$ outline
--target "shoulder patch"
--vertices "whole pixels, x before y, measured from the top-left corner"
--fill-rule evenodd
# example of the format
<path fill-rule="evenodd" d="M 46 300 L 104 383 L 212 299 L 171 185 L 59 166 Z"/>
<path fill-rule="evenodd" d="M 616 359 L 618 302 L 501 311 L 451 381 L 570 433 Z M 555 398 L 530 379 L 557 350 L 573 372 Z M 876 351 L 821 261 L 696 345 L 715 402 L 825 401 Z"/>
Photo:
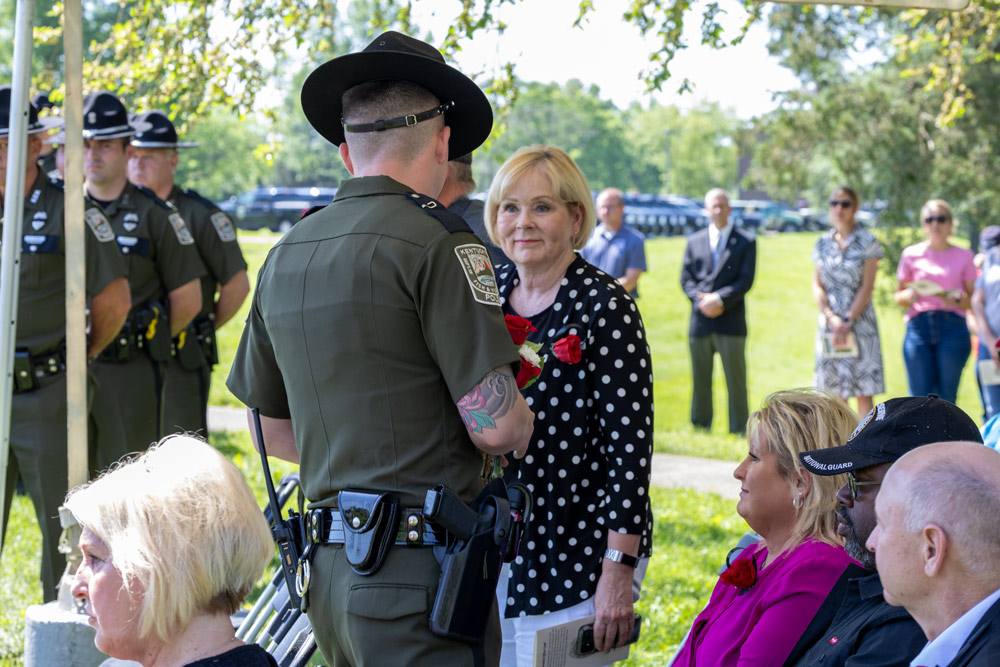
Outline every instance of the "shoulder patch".
<path fill-rule="evenodd" d="M 175 211 L 168 214 L 168 219 L 175 232 L 176 237 L 181 245 L 189 245 L 195 242 L 183 219 L 179 213 Z"/>
<path fill-rule="evenodd" d="M 209 217 L 220 239 L 224 242 L 231 242 L 236 241 L 237 237 L 236 230 L 228 216 L 223 211 L 217 211 Z"/>
<path fill-rule="evenodd" d="M 182 189 L 183 194 L 187 197 L 210 209 L 215 209 L 219 206 L 214 202 L 205 197 L 193 189 Z"/>
<path fill-rule="evenodd" d="M 94 206 L 88 206 L 85 211 L 85 221 L 100 242 L 109 242 L 114 240 L 115 236 L 109 221 L 98 207 Z"/>
<path fill-rule="evenodd" d="M 473 232 L 468 225 L 459 215 L 449 210 L 435 199 L 427 196 L 415 193 L 410 193 L 407 196 L 408 200 L 421 208 L 428 214 L 438 220 L 447 231 L 451 233 L 462 232 Z"/>
<path fill-rule="evenodd" d="M 150 198 L 161 207 L 167 210 L 172 210 L 172 206 L 160 198 L 151 190 L 143 186 L 135 185 L 135 189 Z"/>
<path fill-rule="evenodd" d="M 477 302 L 489 305 L 501 306 L 497 283 L 488 252 L 481 244 L 464 244 L 456 247 L 455 252 L 474 297 Z"/>

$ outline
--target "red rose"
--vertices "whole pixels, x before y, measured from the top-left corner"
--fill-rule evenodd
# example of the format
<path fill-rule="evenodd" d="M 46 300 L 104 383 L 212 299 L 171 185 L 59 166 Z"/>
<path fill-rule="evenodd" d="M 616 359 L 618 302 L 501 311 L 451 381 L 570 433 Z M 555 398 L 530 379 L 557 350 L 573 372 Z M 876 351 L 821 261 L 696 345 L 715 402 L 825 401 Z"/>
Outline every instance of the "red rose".
<path fill-rule="evenodd" d="M 516 379 L 516 384 L 519 389 L 523 389 L 533 383 L 536 378 L 540 375 L 542 369 L 528 361 L 522 356 L 521 359 L 520 369 Z"/>
<path fill-rule="evenodd" d="M 581 342 L 579 337 L 574 334 L 570 334 L 553 343 L 553 351 L 557 359 L 565 363 L 575 364 L 580 362 L 582 358 L 581 351 Z"/>
<path fill-rule="evenodd" d="M 755 560 L 751 557 L 737 560 L 728 566 L 726 570 L 719 577 L 724 583 L 729 584 L 741 589 L 747 589 L 753 586 L 757 578 L 757 569 Z"/>
<path fill-rule="evenodd" d="M 505 316 L 505 322 L 509 333 L 515 345 L 519 347 L 526 341 L 529 333 L 537 330 L 530 321 L 522 317 L 509 314 Z"/>

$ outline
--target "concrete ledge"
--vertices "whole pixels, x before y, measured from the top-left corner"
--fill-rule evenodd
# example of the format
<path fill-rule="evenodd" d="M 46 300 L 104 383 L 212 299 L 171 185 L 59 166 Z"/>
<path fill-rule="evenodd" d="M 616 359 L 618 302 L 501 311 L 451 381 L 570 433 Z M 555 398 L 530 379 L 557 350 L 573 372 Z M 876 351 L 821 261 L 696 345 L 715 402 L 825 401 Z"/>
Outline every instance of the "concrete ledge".
<path fill-rule="evenodd" d="M 29 606 L 25 613 L 25 636 L 24 663 L 25 667 L 97 667 L 109 657 L 99 651 L 94 644 L 95 630 L 89 625 L 87 616 L 64 608 L 55 602 L 42 605 Z"/>

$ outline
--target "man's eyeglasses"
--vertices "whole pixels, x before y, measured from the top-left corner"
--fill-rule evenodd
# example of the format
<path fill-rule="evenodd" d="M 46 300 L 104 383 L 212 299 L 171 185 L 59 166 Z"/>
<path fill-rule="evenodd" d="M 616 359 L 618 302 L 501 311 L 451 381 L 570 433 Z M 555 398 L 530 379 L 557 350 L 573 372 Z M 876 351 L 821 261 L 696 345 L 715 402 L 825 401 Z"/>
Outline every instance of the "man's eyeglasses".
<path fill-rule="evenodd" d="M 847 200 L 830 200 L 828 205 L 832 208 L 840 207 L 843 208 L 850 208 L 854 205 L 851 201 Z"/>
<path fill-rule="evenodd" d="M 852 472 L 847 472 L 848 483 L 852 500 L 856 500 L 859 494 L 858 487 L 880 485 L 882 481 L 858 481 Z"/>
<path fill-rule="evenodd" d="M 924 217 L 923 222 L 926 224 L 937 223 L 942 224 L 950 222 L 950 218 L 941 214 L 936 216 L 930 216 Z"/>

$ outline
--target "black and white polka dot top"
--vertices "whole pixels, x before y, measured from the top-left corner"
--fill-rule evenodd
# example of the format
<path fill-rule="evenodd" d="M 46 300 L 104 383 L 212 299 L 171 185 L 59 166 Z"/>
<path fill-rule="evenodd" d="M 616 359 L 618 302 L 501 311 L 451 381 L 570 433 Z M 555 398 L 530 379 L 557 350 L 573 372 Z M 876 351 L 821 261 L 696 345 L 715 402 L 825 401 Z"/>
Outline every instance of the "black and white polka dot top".
<path fill-rule="evenodd" d="M 609 530 L 642 535 L 639 556 L 649 556 L 651 548 L 652 516 L 648 493 L 653 445 L 653 386 L 650 354 L 639 310 L 619 283 L 578 256 L 567 271 L 552 306 L 529 318 L 537 330 L 528 339 L 541 344 L 545 363 L 537 381 L 522 392 L 535 414 L 534 431 L 526 457 L 505 469 L 508 482 L 516 477 L 530 488 L 534 503 L 528 534 L 524 535 L 512 572 L 505 615 L 509 617 L 540 614 L 576 605 L 594 594 Z M 582 359 L 575 364 L 558 360 L 551 345 L 571 333 L 581 338 Z M 514 314 L 506 298 L 519 281 L 514 264 L 497 268 L 504 313 Z"/>

